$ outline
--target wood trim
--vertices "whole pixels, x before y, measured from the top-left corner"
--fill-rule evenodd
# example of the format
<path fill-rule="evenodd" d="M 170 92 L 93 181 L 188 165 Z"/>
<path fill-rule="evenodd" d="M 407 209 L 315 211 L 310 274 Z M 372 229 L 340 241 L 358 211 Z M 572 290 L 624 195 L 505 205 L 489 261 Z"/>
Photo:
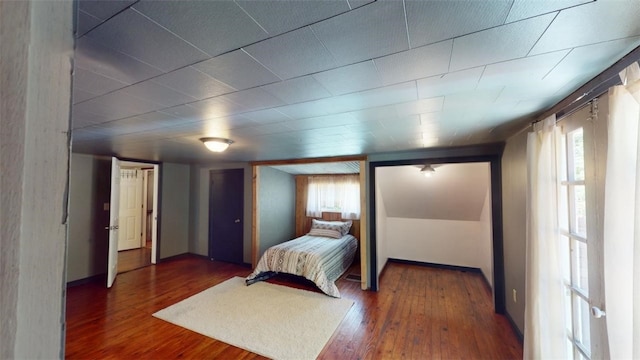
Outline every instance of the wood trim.
<path fill-rule="evenodd" d="M 296 186 L 295 203 L 295 236 L 298 237 L 303 235 L 307 233 L 309 229 L 307 224 L 306 215 L 307 191 L 308 177 L 304 175 L 300 175 L 295 177 Z"/>
<path fill-rule="evenodd" d="M 366 161 L 359 161 L 360 171 L 360 201 L 361 211 L 359 229 L 360 234 L 359 241 L 360 248 L 361 284 L 361 289 L 366 290 L 369 288 L 368 283 L 368 265 L 366 259 L 368 259 L 368 240 L 367 231 L 368 225 L 367 218 L 366 185 Z"/>
<path fill-rule="evenodd" d="M 277 160 L 272 160 L 251 162 L 250 164 L 254 166 L 273 165 L 280 165 L 303 164 L 311 163 L 334 162 L 357 161 L 366 160 L 366 156 L 340 156 L 336 157 L 310 158 L 299 159 Z"/>

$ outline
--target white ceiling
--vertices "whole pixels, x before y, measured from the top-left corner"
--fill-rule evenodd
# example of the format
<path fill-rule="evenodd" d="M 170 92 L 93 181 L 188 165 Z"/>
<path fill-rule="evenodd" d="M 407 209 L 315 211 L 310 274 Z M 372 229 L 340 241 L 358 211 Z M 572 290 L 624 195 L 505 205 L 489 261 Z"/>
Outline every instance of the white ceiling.
<path fill-rule="evenodd" d="M 110 1 L 80 0 L 78 7 L 72 126 L 73 151 L 138 159 L 182 162 L 249 161 L 354 155 L 501 141 L 528 122 L 536 114 L 546 110 L 640 45 L 640 0 L 554 0 L 419 1 L 415 0 L 318 0 Z M 208 136 L 230 138 L 235 142 L 224 154 L 209 153 L 197 139 Z"/>
<path fill-rule="evenodd" d="M 384 203 L 376 206 L 384 206 L 387 217 L 406 218 L 469 221 L 480 221 L 485 201 L 489 201 L 490 178 L 489 163 L 463 163 L 461 164 L 445 164 L 435 168 L 435 172 L 431 177 L 425 178 L 420 171 L 420 167 L 412 166 L 393 166 L 376 168 L 376 182 Z"/>

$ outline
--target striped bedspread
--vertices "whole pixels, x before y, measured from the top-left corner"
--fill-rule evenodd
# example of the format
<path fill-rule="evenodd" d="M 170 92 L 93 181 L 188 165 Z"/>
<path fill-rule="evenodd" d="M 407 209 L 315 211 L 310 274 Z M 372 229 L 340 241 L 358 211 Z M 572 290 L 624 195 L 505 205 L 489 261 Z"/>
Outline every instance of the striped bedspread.
<path fill-rule="evenodd" d="M 266 279 L 278 273 L 287 273 L 302 276 L 313 282 L 326 294 L 333 297 L 341 297 L 334 282 L 341 276 L 352 263 L 357 247 L 357 240 L 353 236 L 348 234 L 340 239 L 336 239 L 306 235 L 274 246 L 267 249 L 259 261 L 253 273 L 246 278 L 247 285 Z"/>

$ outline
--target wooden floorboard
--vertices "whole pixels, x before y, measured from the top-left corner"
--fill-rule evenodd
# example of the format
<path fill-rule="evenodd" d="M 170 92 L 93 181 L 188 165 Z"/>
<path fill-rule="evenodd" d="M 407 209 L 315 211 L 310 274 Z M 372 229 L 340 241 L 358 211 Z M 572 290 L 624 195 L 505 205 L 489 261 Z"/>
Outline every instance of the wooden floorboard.
<path fill-rule="evenodd" d="M 359 283 L 342 279 L 336 282 L 343 298 L 352 299 L 355 303 L 318 357 L 321 359 L 522 359 L 522 348 L 506 317 L 493 314 L 491 293 L 480 274 L 389 262 L 380 280 L 378 292 L 362 291 Z M 67 292 L 66 322 L 66 359 L 265 359 L 260 356 L 152 317 L 153 313 L 234 276 L 246 277 L 252 270 L 242 266 L 210 261 L 201 257 L 187 256 L 118 275 L 114 287 L 105 289 L 103 282 L 93 282 L 69 288 Z M 291 277 L 277 277 L 269 282 L 317 291 L 313 284 Z"/>

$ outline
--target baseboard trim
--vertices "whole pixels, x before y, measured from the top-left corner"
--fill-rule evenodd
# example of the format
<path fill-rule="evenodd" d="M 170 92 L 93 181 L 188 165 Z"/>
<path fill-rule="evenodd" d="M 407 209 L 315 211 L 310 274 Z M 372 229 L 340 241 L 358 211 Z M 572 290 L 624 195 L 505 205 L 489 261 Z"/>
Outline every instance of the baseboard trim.
<path fill-rule="evenodd" d="M 85 278 L 67 282 L 66 286 L 69 288 L 94 282 L 104 282 L 106 287 L 106 274 L 98 274 L 100 275 L 96 275 Z"/>
<path fill-rule="evenodd" d="M 391 262 L 407 264 L 420 266 L 453 270 L 467 272 L 479 273 L 482 274 L 482 272 L 480 268 L 469 267 L 453 265 L 441 264 L 425 262 L 409 260 L 399 259 L 393 258 L 389 258 L 387 262 Z"/>
<path fill-rule="evenodd" d="M 162 258 L 158 259 L 157 263 L 160 263 L 168 261 L 177 260 L 195 256 L 198 257 L 203 256 L 201 255 L 190 253 L 183 253 L 181 254 L 175 255 L 164 258 Z M 208 257 L 203 257 L 206 258 Z"/>
<path fill-rule="evenodd" d="M 514 332 L 521 343 L 523 343 L 524 339 L 524 337 L 522 333 L 519 329 L 514 321 L 508 312 L 505 312 L 505 316 L 508 320 Z"/>

